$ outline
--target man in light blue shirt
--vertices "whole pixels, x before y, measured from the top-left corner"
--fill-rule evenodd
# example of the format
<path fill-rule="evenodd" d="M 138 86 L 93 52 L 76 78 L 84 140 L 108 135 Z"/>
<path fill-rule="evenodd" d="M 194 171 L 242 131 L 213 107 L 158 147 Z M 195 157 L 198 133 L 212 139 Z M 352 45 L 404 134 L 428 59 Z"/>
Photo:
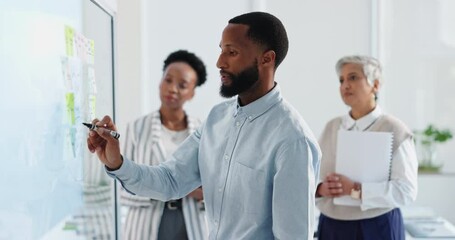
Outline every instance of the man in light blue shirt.
<path fill-rule="evenodd" d="M 313 239 L 315 182 L 318 176 L 321 153 L 318 144 L 311 131 L 299 114 L 281 95 L 279 87 L 274 80 L 275 70 L 285 57 L 288 49 L 287 33 L 279 19 L 267 13 L 253 12 L 238 16 L 230 20 L 222 35 L 220 56 L 217 62 L 221 77 L 220 94 L 226 97 L 238 97 L 214 107 L 202 127 L 183 142 L 170 159 L 159 166 L 138 165 L 121 157 L 118 140 L 111 137 L 107 129 L 115 130 L 115 126 L 110 118 L 106 116 L 100 121 L 94 119 L 93 124 L 106 127 L 89 133 L 88 146 L 91 152 L 96 151 L 101 161 L 106 165 L 108 174 L 120 181 L 124 188 L 133 193 L 164 201 L 181 198 L 202 184 L 211 239 Z"/>

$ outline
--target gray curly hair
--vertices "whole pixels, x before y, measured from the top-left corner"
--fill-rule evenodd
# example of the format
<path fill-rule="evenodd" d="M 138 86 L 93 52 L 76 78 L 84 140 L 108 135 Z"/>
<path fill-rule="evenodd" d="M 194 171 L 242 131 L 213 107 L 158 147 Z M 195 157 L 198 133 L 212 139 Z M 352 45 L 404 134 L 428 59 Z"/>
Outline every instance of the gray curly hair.
<path fill-rule="evenodd" d="M 367 80 L 370 86 L 372 86 L 374 82 L 374 80 L 378 80 L 380 84 L 381 82 L 382 84 L 382 68 L 378 60 L 372 57 L 367 56 L 355 55 L 350 55 L 352 56 L 347 56 L 340 58 L 336 64 L 336 71 L 338 76 L 340 76 L 342 67 L 346 64 L 358 64 L 362 66 L 364 75 L 367 77 Z"/>

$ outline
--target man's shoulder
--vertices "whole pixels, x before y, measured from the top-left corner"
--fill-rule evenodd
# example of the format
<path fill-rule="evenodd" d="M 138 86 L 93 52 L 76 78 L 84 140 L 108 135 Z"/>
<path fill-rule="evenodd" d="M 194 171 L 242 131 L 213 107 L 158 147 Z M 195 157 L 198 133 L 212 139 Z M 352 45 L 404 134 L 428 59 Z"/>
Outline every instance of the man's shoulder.
<path fill-rule="evenodd" d="M 303 116 L 297 109 L 284 99 L 279 104 L 278 108 L 275 110 L 278 111 L 272 114 L 280 118 L 280 127 L 282 131 L 286 132 L 286 134 L 294 135 L 294 137 L 301 138 L 303 137 L 309 139 L 307 140 L 315 141 L 314 135 L 312 131 L 305 120 Z"/>
<path fill-rule="evenodd" d="M 214 105 L 210 111 L 209 116 L 209 117 L 218 116 L 221 114 L 225 114 L 226 112 L 230 111 L 234 108 L 237 103 L 237 99 L 233 98 L 234 99 L 230 99 L 217 104 L 215 106 Z"/>
<path fill-rule="evenodd" d="M 306 124 L 303 114 L 294 107 L 294 106 L 284 99 L 281 101 L 276 109 L 277 113 L 274 113 L 281 117 L 283 121 L 288 121 L 293 122 L 299 124 L 292 124 L 290 125 L 298 126 L 303 123 L 304 124 Z"/>

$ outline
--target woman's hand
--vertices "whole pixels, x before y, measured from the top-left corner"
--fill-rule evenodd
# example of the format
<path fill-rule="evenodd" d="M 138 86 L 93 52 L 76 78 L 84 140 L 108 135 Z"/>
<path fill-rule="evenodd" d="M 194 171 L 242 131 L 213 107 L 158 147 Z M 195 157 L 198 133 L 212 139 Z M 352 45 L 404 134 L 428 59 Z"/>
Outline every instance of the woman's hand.
<path fill-rule="evenodd" d="M 340 174 L 335 173 L 331 173 L 326 176 L 326 177 L 323 182 L 322 182 L 318 185 L 316 193 L 317 193 L 316 196 L 328 197 L 332 198 L 334 197 L 338 197 L 351 194 L 351 189 L 355 188 L 354 187 L 354 183 L 352 180 L 345 176 Z"/>
<path fill-rule="evenodd" d="M 193 198 L 197 200 L 198 201 L 204 200 L 203 199 L 203 194 L 202 187 L 200 187 L 196 189 L 195 190 L 188 194 L 188 196 Z"/>

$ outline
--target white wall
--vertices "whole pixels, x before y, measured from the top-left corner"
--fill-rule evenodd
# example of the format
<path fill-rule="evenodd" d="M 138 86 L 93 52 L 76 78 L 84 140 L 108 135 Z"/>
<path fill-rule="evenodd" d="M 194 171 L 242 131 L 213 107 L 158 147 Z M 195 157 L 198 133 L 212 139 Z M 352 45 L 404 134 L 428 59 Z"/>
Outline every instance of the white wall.
<path fill-rule="evenodd" d="M 338 1 L 334 0 L 326 1 L 301 1 L 297 0 L 287 1 L 285 5 L 278 1 L 268 0 L 266 6 L 268 11 L 280 18 L 286 26 L 290 43 L 289 54 L 277 71 L 276 79 L 281 85 L 284 95 L 296 108 L 303 116 L 318 138 L 325 125 L 331 118 L 346 113 L 347 109 L 341 99 L 338 90 L 339 83 L 335 71 L 335 63 L 340 57 L 350 54 L 370 54 L 371 50 L 370 37 L 370 15 L 371 7 L 369 1 L 355 0 Z"/>
<path fill-rule="evenodd" d="M 141 83 L 142 77 L 141 73 L 142 69 L 142 38 L 143 34 L 141 29 L 142 25 L 141 1 L 136 1 L 118 0 L 117 4 L 116 25 L 116 47 L 117 51 L 116 58 L 116 64 L 117 70 L 115 91 L 116 97 L 116 121 L 120 134 L 124 134 L 127 122 L 134 120 L 137 116 L 141 114 Z"/>
<path fill-rule="evenodd" d="M 453 92 L 455 88 L 455 30 L 452 17 L 455 10 L 454 1 L 448 0 L 429 1 L 423 0 L 404 0 L 400 1 L 388 0 L 382 0 L 379 8 L 381 20 L 379 52 L 384 69 L 384 76 L 385 82 L 381 96 L 385 101 L 384 107 L 387 111 L 401 119 L 413 130 L 423 130 L 430 122 L 438 127 L 454 129 L 455 117 L 455 96 Z M 455 196 L 455 174 L 455 139 L 438 146 L 438 161 L 444 164 L 442 171 L 448 173 L 440 175 L 419 174 L 419 193 L 415 205 L 431 207 L 436 213 L 455 223 L 455 210 L 452 203 Z"/>
<path fill-rule="evenodd" d="M 320 134 L 325 124 L 330 118 L 345 113 L 347 109 L 341 102 L 338 92 L 338 82 L 334 69 L 334 65 L 338 58 L 346 54 L 369 54 L 371 50 L 370 41 L 370 5 L 369 1 L 351 0 L 340 2 L 335 0 L 327 1 L 288 1 L 285 6 L 275 1 L 247 1 L 241 0 L 231 1 L 220 8 L 219 3 L 208 0 L 192 2 L 174 0 L 161 2 L 142 1 L 142 11 L 123 10 L 123 7 L 134 8 L 129 1 L 127 7 L 125 1 L 119 1 L 119 31 L 119 80 L 128 86 L 119 89 L 120 98 L 127 99 L 127 103 L 118 102 L 117 120 L 120 128 L 128 121 L 159 108 L 158 85 L 161 78 L 163 61 L 170 52 L 182 48 L 194 52 L 202 58 L 208 68 L 208 81 L 201 87 L 197 88 L 196 97 L 185 106 L 189 113 L 204 119 L 213 105 L 223 100 L 218 93 L 220 83 L 218 71 L 215 65 L 219 52 L 219 43 L 222 31 L 231 17 L 253 10 L 266 10 L 280 18 L 286 26 L 290 41 L 290 49 L 287 57 L 278 70 L 276 79 L 281 86 L 284 95 L 301 113 L 312 128 L 316 136 Z M 127 22 L 122 23 L 122 14 L 131 14 L 131 19 L 124 18 Z M 136 16 L 141 16 L 142 20 L 138 24 Z M 142 58 L 142 64 L 136 61 Z M 122 55 L 128 59 L 122 59 Z"/>
<path fill-rule="evenodd" d="M 430 122 L 438 127 L 455 129 L 455 97 L 453 93 L 455 89 L 455 37 L 448 38 L 455 35 L 455 29 L 453 25 L 447 24 L 451 20 L 446 12 L 455 12 L 455 3 L 450 0 L 433 1 L 419 0 L 406 0 L 398 1 L 388 0 L 381 2 L 381 16 L 383 20 L 380 35 L 382 39 L 380 46 L 381 59 L 384 66 L 384 77 L 385 81 L 382 98 L 384 97 L 386 110 L 401 119 L 412 129 L 423 130 Z M 455 172 L 455 140 L 439 145 L 438 154 L 439 160 L 444 163 L 443 172 Z"/>
<path fill-rule="evenodd" d="M 432 1 L 380 1 L 381 30 L 375 33 L 372 10 L 377 1 L 351 0 L 302 1 L 290 0 L 283 4 L 279 1 L 255 0 L 236 0 L 222 6 L 217 2 L 208 0 L 192 1 L 133 1 L 119 0 L 118 4 L 117 25 L 118 53 L 117 122 L 122 133 L 127 122 L 158 108 L 158 85 L 162 72 L 162 62 L 169 53 L 180 48 L 193 51 L 203 59 L 208 68 L 208 82 L 198 89 L 195 98 L 185 106 L 189 113 L 204 119 L 211 106 L 223 100 L 218 94 L 219 83 L 218 70 L 215 65 L 219 50 L 218 45 L 222 31 L 231 17 L 252 10 L 266 10 L 278 16 L 286 26 L 290 41 L 288 56 L 278 70 L 276 78 L 281 86 L 284 96 L 299 110 L 318 137 L 329 118 L 345 113 L 347 109 L 339 98 L 337 78 L 334 71 L 334 64 L 339 57 L 349 54 L 376 54 L 379 46 L 379 56 L 384 65 L 385 83 L 381 91 L 380 101 L 386 111 L 400 118 L 412 129 L 422 129 L 430 122 L 442 127 L 453 127 L 455 116 L 454 97 L 452 93 L 455 88 L 454 49 L 450 44 L 455 34 L 447 24 L 440 24 L 449 21 L 450 14 L 441 13 L 451 2 L 446 0 Z M 455 172 L 455 161 L 450 160 L 455 154 L 455 140 L 441 146 L 440 158 L 445 160 L 445 171 Z M 437 38 L 441 44 L 426 47 L 434 43 Z M 423 20 L 422 15 L 430 16 Z"/>
<path fill-rule="evenodd" d="M 411 15 L 421 20 L 414 26 L 402 21 L 399 26 L 395 26 L 395 19 L 391 17 L 392 12 L 387 4 L 381 6 L 380 19 L 382 23 L 378 33 L 374 27 L 375 5 L 379 1 L 350 0 L 340 1 L 336 0 L 314 1 L 288 0 L 285 5 L 281 1 L 259 0 L 234 0 L 224 4 L 211 0 L 187 1 L 137 1 L 118 0 L 118 57 L 117 120 L 120 132 L 124 131 L 125 123 L 159 107 L 158 86 L 162 72 L 162 62 L 169 53 L 179 48 L 183 48 L 194 52 L 202 58 L 208 68 L 208 80 L 205 85 L 197 89 L 196 96 L 186 107 L 188 113 L 204 119 L 212 105 L 224 100 L 218 95 L 219 82 L 218 73 L 215 64 L 220 50 L 218 46 L 222 31 L 231 17 L 252 10 L 262 10 L 270 12 L 280 18 L 286 26 L 290 42 L 289 54 L 277 71 L 276 79 L 281 86 L 284 95 L 304 117 L 317 136 L 319 136 L 326 122 L 331 118 L 347 111 L 338 94 L 338 82 L 334 69 L 334 64 L 341 56 L 349 54 L 378 54 L 376 43 L 380 44 L 379 58 L 384 62 L 385 84 L 379 101 L 387 111 L 403 120 L 412 129 L 422 128 L 428 120 L 442 126 L 453 127 L 455 112 L 453 103 L 454 77 L 454 55 L 453 48 L 425 49 L 426 39 L 433 35 L 423 36 L 420 29 L 431 30 L 434 24 L 421 17 L 439 11 L 427 5 L 434 1 L 423 1 L 404 12 L 396 13 L 399 20 L 406 20 L 406 16 Z M 417 203 L 434 204 L 439 214 L 447 217 L 455 216 L 455 212 L 447 202 L 438 202 L 428 203 L 431 185 L 427 180 L 432 176 L 421 178 L 422 186 Z M 402 66 L 404 61 L 414 61 L 411 46 L 420 46 L 424 53 L 442 60 L 452 59 L 442 65 L 437 62 L 426 64 L 419 63 L 410 68 Z M 455 171 L 455 140 L 443 145 L 440 155 L 447 159 L 445 171 Z M 447 177 L 447 190 L 441 185 L 433 186 L 439 192 L 435 198 L 450 199 L 455 198 L 455 191 L 453 191 L 454 177 Z M 387 32 L 384 24 L 394 31 L 396 45 L 388 47 Z M 413 5 L 413 0 L 399 1 L 390 0 L 389 3 Z M 428 78 L 422 82 L 414 80 L 424 73 Z M 448 99 L 438 106 L 435 101 L 442 99 Z M 404 36 L 402 31 L 410 29 L 411 34 Z M 392 59 L 390 53 L 397 54 L 401 51 L 402 55 L 395 55 Z M 423 101 L 419 95 L 426 95 Z M 418 107 L 423 103 L 424 110 Z"/>
<path fill-rule="evenodd" d="M 158 94 L 158 88 L 162 73 L 163 61 L 170 53 L 181 48 L 193 52 L 201 58 L 206 65 L 208 76 L 207 82 L 196 90 L 196 95 L 185 107 L 188 113 L 204 120 L 211 106 L 223 100 L 218 94 L 219 82 L 219 73 L 215 65 L 219 51 L 219 43 L 222 30 L 226 25 L 229 18 L 244 12 L 249 8 L 249 3 L 241 0 L 232 1 L 227 5 L 220 8 L 219 3 L 207 0 L 193 1 L 134 1 L 118 0 L 118 63 L 117 114 L 117 123 L 120 133 L 125 131 L 126 123 L 140 116 L 158 109 L 160 102 Z"/>
<path fill-rule="evenodd" d="M 233 0 L 221 7 L 219 3 L 215 1 L 206 0 L 196 1 L 173 1 L 152 2 L 148 0 L 143 9 L 146 9 L 145 24 L 144 28 L 146 47 L 144 51 L 145 56 L 146 54 L 143 78 L 146 96 L 142 110 L 146 113 L 159 108 L 160 104 L 158 93 L 158 86 L 162 76 L 163 61 L 169 53 L 179 49 L 184 49 L 193 52 L 201 58 L 206 65 L 208 75 L 207 81 L 203 86 L 196 88 L 196 95 L 185 107 L 188 113 L 195 115 L 204 120 L 212 106 L 222 100 L 218 93 L 219 83 L 220 83 L 218 70 L 215 65 L 220 50 L 219 45 L 223 28 L 227 25 L 227 21 L 232 17 L 248 10 L 248 5 L 246 1 L 240 0 Z M 174 7 L 179 4 L 178 8 Z"/>

